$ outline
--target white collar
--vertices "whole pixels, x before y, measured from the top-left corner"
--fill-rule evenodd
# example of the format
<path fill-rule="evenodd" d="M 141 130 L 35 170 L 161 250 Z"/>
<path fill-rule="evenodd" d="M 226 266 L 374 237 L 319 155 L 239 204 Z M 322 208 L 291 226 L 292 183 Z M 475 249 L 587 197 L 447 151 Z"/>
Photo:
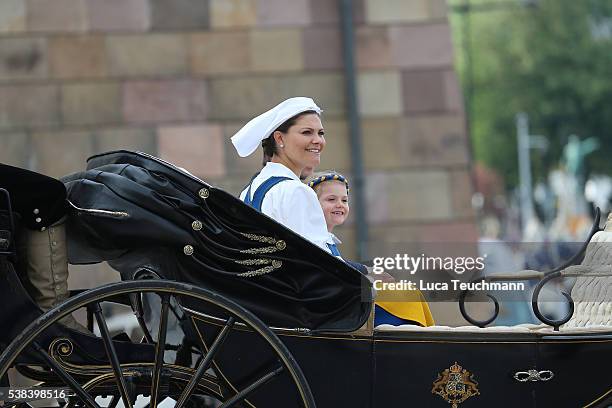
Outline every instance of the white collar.
<path fill-rule="evenodd" d="M 284 165 L 280 163 L 271 162 L 267 162 L 260 174 L 262 178 L 267 178 L 270 176 L 283 176 L 288 177 L 295 180 L 300 181 L 299 177 L 294 173 L 290 169 Z"/>
<path fill-rule="evenodd" d="M 342 241 L 335 236 L 336 235 L 331 232 L 328 232 L 330 239 L 331 242 L 329 242 L 337 245 L 338 244 L 342 244 Z"/>

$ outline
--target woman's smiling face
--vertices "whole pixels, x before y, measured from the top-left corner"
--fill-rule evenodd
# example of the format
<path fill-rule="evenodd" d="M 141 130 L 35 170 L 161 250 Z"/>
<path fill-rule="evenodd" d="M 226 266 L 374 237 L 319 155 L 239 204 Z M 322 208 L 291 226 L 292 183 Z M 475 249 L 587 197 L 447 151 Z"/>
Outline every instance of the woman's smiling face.
<path fill-rule="evenodd" d="M 275 138 L 280 151 L 279 157 L 283 157 L 288 162 L 284 164 L 292 170 L 299 176 L 305 167 L 316 168 L 320 163 L 320 155 L 326 144 L 323 127 L 319 115 L 313 113 L 303 115 L 297 118 L 296 122 L 288 129 L 287 133 L 276 132 L 279 134 Z"/>
<path fill-rule="evenodd" d="M 335 226 L 343 224 L 348 216 L 349 212 L 348 194 L 345 183 L 334 180 L 323 182 L 317 186 L 317 193 L 324 215 L 327 225 L 328 231 L 331 232 Z"/>

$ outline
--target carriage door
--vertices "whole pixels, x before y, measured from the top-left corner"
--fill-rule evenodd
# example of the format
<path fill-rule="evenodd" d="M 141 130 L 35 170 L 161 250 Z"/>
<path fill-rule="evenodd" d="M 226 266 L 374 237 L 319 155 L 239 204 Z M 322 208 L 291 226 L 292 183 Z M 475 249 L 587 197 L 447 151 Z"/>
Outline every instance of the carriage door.
<path fill-rule="evenodd" d="M 523 408 L 536 407 L 534 383 L 516 381 L 513 377 L 516 372 L 529 370 L 535 367 L 535 353 L 537 344 L 534 337 L 519 336 L 497 333 L 475 332 L 454 333 L 450 332 L 412 331 L 376 332 L 374 351 L 375 361 L 374 408 L 396 407 L 463 408 L 519 407 Z"/>

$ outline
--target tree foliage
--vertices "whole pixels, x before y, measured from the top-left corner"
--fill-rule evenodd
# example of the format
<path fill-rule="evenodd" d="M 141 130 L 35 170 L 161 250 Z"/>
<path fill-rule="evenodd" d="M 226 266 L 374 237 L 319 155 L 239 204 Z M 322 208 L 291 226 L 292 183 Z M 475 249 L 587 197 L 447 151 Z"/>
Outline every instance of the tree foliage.
<path fill-rule="evenodd" d="M 452 13 L 453 24 L 458 54 L 458 65 L 464 88 L 468 85 L 467 77 L 473 77 L 473 95 L 470 101 L 473 113 L 471 126 L 475 157 L 507 177 L 509 186 L 517 184 L 517 164 L 515 116 L 517 112 L 527 112 L 530 118 L 531 133 L 544 135 L 549 139 L 550 147 L 546 153 L 532 152 L 535 177 L 545 177 L 549 170 L 560 162 L 563 147 L 571 133 L 584 138 L 593 136 L 599 139 L 601 147 L 589 157 L 588 164 L 591 171 L 612 175 L 612 138 L 610 134 L 612 128 L 612 2 L 608 0 L 541 0 L 529 2 L 536 6 L 526 7 L 518 0 L 471 1 L 473 6 L 468 13 Z M 465 18 L 469 18 L 471 49 L 470 64 L 466 64 L 465 42 Z M 454 6 L 465 4 L 465 0 L 451 1 L 451 11 Z"/>

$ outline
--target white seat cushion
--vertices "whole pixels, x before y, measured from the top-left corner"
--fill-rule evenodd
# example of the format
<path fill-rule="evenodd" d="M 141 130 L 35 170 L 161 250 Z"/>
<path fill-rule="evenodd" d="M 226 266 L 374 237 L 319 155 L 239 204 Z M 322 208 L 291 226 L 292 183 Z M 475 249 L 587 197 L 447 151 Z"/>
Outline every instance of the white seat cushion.
<path fill-rule="evenodd" d="M 571 320 L 563 326 L 567 328 L 573 328 L 593 326 L 612 326 L 612 276 L 597 277 L 591 276 L 586 276 L 582 277 L 577 277 L 571 292 L 572 299 L 574 300 L 575 308 L 574 314 Z M 594 235 L 589 244 L 582 265 L 595 267 L 600 266 L 608 266 L 612 265 L 612 232 L 608 231 L 600 231 Z"/>
<path fill-rule="evenodd" d="M 561 327 L 559 331 L 554 331 L 552 327 L 542 324 L 538 325 L 532 324 L 524 324 L 513 326 L 494 326 L 482 328 L 471 326 L 449 327 L 451 326 L 436 326 L 424 327 L 413 325 L 408 325 L 394 326 L 385 324 L 376 327 L 374 331 L 381 332 L 420 332 L 429 334 L 436 333 L 475 333 L 482 334 L 505 333 L 520 333 L 557 334 L 561 335 L 576 334 L 593 333 L 612 332 L 612 327 L 604 325 L 583 327 Z"/>

